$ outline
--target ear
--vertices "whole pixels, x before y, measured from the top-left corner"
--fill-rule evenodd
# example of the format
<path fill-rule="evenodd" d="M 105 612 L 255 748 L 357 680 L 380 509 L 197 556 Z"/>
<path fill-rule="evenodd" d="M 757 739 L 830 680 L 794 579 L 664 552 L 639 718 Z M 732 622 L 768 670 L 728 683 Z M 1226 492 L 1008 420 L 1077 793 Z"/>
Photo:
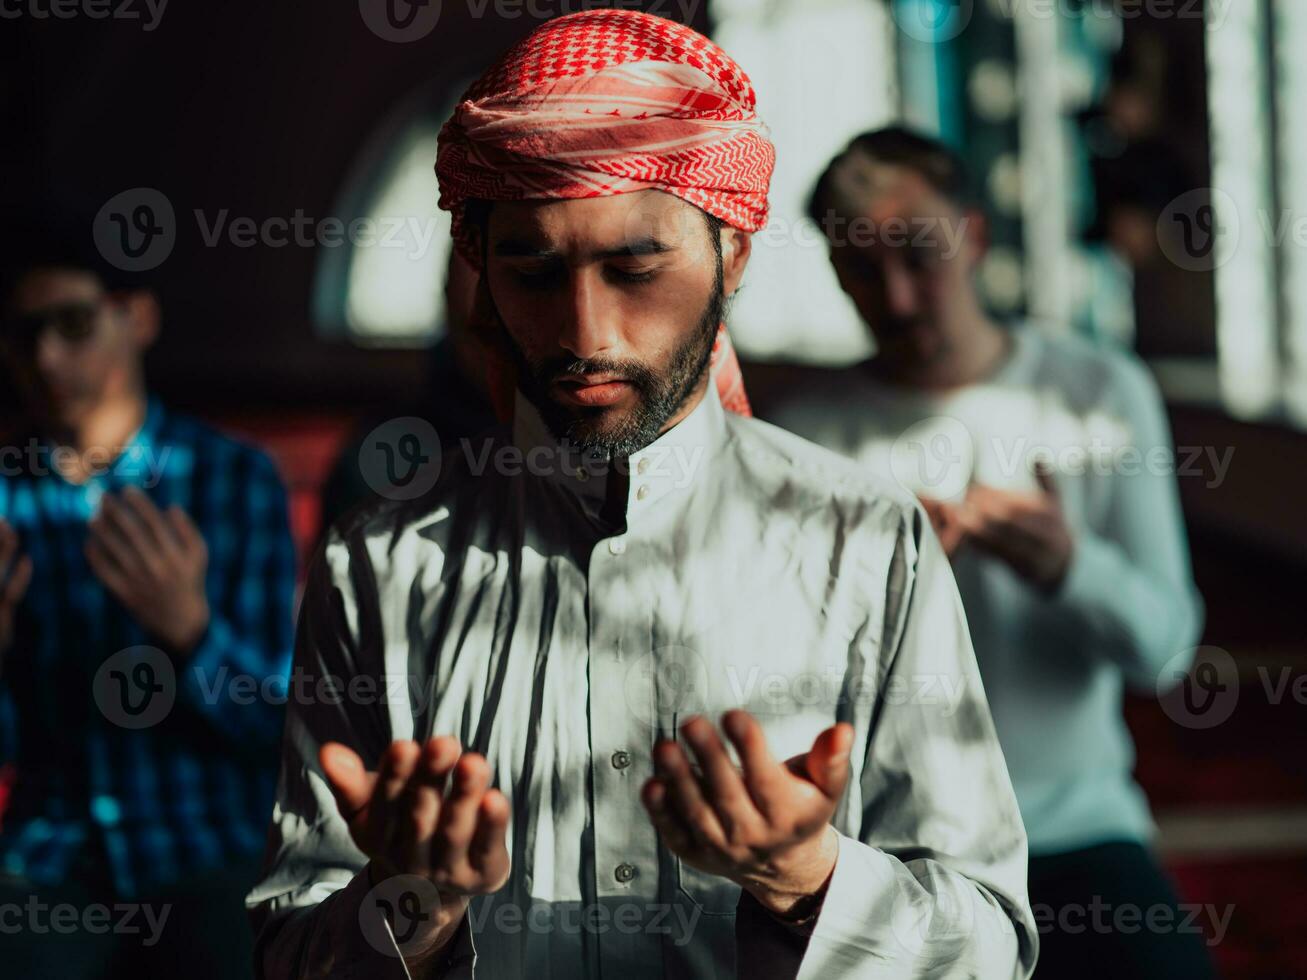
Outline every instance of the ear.
<path fill-rule="evenodd" d="M 721 229 L 723 272 L 723 291 L 726 296 L 733 295 L 740 283 L 751 252 L 752 234 L 728 225 Z"/>
<path fill-rule="evenodd" d="M 138 351 L 143 353 L 153 345 L 159 334 L 161 317 L 160 306 L 156 295 L 151 290 L 134 290 L 123 295 L 120 302 L 130 329 L 132 340 Z"/>

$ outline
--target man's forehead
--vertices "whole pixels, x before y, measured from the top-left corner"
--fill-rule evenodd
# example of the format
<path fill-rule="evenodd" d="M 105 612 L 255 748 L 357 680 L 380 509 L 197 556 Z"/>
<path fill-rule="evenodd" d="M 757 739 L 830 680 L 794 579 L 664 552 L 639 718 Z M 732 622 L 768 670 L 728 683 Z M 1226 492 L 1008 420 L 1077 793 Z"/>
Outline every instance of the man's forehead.
<path fill-rule="evenodd" d="M 102 289 L 98 278 L 93 272 L 69 267 L 42 266 L 34 268 L 24 273 L 15 283 L 11 293 L 9 304 L 15 310 L 33 310 L 62 303 L 94 301 L 101 295 Z"/>
<path fill-rule="evenodd" d="M 656 242 L 668 248 L 676 248 L 703 236 L 704 219 L 698 209 L 666 191 L 650 189 L 608 196 L 573 199 L 526 200 L 496 203 L 490 214 L 489 235 L 492 250 L 503 251 L 501 245 L 518 243 L 553 249 L 580 248 L 591 250 L 610 250 L 641 242 Z"/>
<path fill-rule="evenodd" d="M 853 152 L 837 166 L 832 174 L 833 196 L 832 205 L 837 212 L 846 217 L 867 217 L 878 223 L 894 218 L 935 217 L 941 218 L 953 215 L 957 209 L 919 172 L 910 166 L 881 162 L 859 152 Z"/>

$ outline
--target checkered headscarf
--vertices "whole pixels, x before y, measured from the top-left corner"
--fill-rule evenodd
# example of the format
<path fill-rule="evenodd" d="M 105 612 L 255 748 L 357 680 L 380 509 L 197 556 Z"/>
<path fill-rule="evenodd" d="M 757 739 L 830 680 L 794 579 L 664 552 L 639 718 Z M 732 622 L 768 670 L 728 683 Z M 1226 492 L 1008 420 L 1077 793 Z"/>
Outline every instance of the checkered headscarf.
<path fill-rule="evenodd" d="M 454 240 L 461 253 L 477 265 L 462 212 L 468 199 L 495 200 L 582 198 L 656 189 L 670 193 L 744 231 L 756 231 L 766 225 L 767 191 L 774 163 L 774 149 L 756 112 L 753 86 L 738 65 L 711 41 L 686 26 L 636 11 L 593 10 L 552 19 L 519 42 L 469 88 L 440 134 L 436 168 L 440 186 L 439 206 L 451 212 Z M 738 364 L 723 327 L 714 348 L 714 375 L 725 406 L 749 414 Z"/>

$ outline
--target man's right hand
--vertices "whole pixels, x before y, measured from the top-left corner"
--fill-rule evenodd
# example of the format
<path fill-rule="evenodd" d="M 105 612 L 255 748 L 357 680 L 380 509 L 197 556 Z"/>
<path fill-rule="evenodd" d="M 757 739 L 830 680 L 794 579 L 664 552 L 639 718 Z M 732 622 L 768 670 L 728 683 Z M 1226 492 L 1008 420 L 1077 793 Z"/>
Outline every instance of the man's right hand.
<path fill-rule="evenodd" d="M 6 653 L 13 640 L 16 611 L 30 584 L 33 572 L 32 562 L 29 556 L 19 554 L 19 542 L 17 533 L 4 519 L 0 518 L 0 658 Z"/>
<path fill-rule="evenodd" d="M 452 939 L 462 919 L 471 896 L 495 892 L 507 882 L 511 865 L 505 839 L 511 809 L 505 795 L 489 786 L 491 773 L 487 760 L 477 753 L 463 753 L 457 739 L 445 736 L 430 739 L 423 745 L 410 741 L 392 743 L 383 754 L 377 772 L 367 771 L 357 753 L 341 743 L 327 743 L 320 748 L 319 761 L 355 843 L 370 859 L 369 871 L 373 887 L 397 875 L 416 875 L 433 882 L 441 899 L 438 914 L 431 916 L 429 934 L 411 946 L 423 949 L 419 957 L 406 957 L 412 970 L 433 959 Z M 442 787 L 452 772 L 449 789 L 442 794 Z"/>
<path fill-rule="evenodd" d="M 919 494 L 919 499 L 931 522 L 934 530 L 947 557 L 951 560 L 966 540 L 966 533 L 962 522 L 960 506 Z"/>

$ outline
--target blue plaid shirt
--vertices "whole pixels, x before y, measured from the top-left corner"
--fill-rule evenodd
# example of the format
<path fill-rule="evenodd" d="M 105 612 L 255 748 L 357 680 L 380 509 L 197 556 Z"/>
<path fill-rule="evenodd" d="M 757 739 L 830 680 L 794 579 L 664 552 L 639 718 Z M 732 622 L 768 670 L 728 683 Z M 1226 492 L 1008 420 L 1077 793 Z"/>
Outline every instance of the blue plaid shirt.
<path fill-rule="evenodd" d="M 38 440 L 4 448 L 0 461 L 0 513 L 15 529 L 34 566 L 34 579 L 18 612 L 15 639 L 0 672 L 0 761 L 14 761 L 18 779 L 0 833 L 0 861 L 6 871 L 49 885 L 63 880 L 80 849 L 99 834 L 119 893 L 126 897 L 261 851 L 272 802 L 292 645 L 295 562 L 285 490 L 269 458 L 193 420 L 168 413 L 152 399 L 144 423 L 109 470 L 82 485 L 69 483 L 52 467 L 48 446 Z M 119 492 L 129 484 L 143 489 L 161 510 L 176 503 L 192 517 L 208 547 L 207 591 L 212 620 L 198 647 L 184 658 L 163 652 L 93 574 L 83 553 L 88 522 L 104 492 Z M 121 704 L 147 708 L 135 721 L 114 698 L 120 688 Z M 128 682 L 151 681 L 129 695 Z"/>

